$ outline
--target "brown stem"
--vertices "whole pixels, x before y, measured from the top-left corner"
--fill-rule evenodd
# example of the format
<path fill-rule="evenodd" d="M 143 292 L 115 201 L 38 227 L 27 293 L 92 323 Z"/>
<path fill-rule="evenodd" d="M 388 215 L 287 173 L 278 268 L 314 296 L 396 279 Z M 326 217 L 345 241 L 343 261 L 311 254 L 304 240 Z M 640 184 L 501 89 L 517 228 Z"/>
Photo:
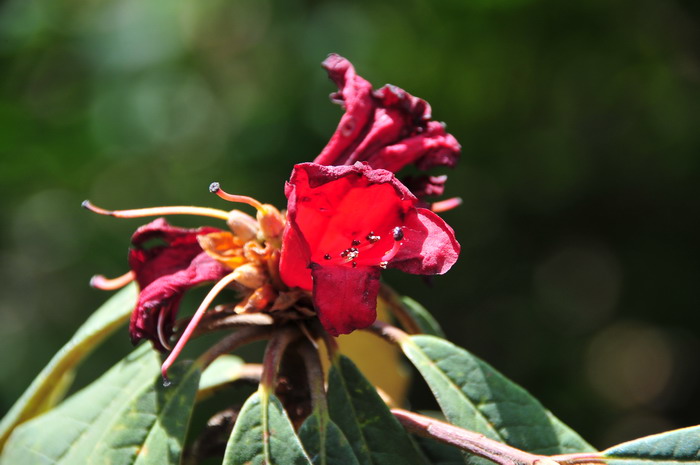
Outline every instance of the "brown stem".
<path fill-rule="evenodd" d="M 414 318 L 406 309 L 398 293 L 395 292 L 392 288 L 385 284 L 381 284 L 379 295 L 387 304 L 391 312 L 408 334 L 418 334 L 423 332 Z"/>
<path fill-rule="evenodd" d="M 598 454 L 573 454 L 548 457 L 529 453 L 488 438 L 481 434 L 475 433 L 438 420 L 401 409 L 391 409 L 392 413 L 407 430 L 418 435 L 434 439 L 447 444 L 455 446 L 470 453 L 487 459 L 501 465 L 561 465 L 577 463 L 606 463 Z"/>
<path fill-rule="evenodd" d="M 262 313 L 251 313 L 249 314 L 230 314 L 225 316 L 211 317 L 200 322 L 195 335 L 199 335 L 214 331 L 239 327 L 252 326 L 269 326 L 274 324 L 274 318 L 268 314 Z"/>
<path fill-rule="evenodd" d="M 308 381 L 312 404 L 314 409 L 318 409 L 327 410 L 327 403 L 326 399 L 324 375 L 318 350 L 311 341 L 307 339 L 303 342 L 299 348 L 299 354 L 302 358 L 306 367 Z"/>
<path fill-rule="evenodd" d="M 218 357 L 222 355 L 230 352 L 244 345 L 264 339 L 268 338 L 272 332 L 270 327 L 262 327 L 254 326 L 242 328 L 221 340 L 201 355 L 198 359 L 198 361 L 204 369 Z"/>
<path fill-rule="evenodd" d="M 269 392 L 273 392 L 276 379 L 280 364 L 285 350 L 288 345 L 300 336 L 300 332 L 295 328 L 287 327 L 285 328 L 278 328 L 266 348 L 263 360 L 263 370 L 260 385 Z"/>

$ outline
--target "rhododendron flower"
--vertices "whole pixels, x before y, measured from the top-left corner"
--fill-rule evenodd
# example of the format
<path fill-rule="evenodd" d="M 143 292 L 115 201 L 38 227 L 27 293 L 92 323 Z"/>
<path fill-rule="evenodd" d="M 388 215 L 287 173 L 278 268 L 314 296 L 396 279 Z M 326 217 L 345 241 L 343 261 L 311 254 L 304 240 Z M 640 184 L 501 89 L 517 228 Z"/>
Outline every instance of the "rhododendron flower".
<path fill-rule="evenodd" d="M 218 281 L 231 271 L 202 250 L 197 237 L 220 232 L 217 228 L 206 227 L 195 229 L 187 229 L 170 226 L 164 219 L 160 218 L 139 228 L 132 237 L 133 248 L 129 250 L 129 265 L 141 290 L 136 307 L 131 317 L 130 332 L 132 342 L 136 343 L 142 339 L 150 339 L 159 351 L 171 350 L 168 342 L 182 297 L 188 289 L 205 283 Z M 149 248 L 143 247 L 148 243 L 156 240 L 163 244 Z"/>
<path fill-rule="evenodd" d="M 338 92 L 331 95 L 334 101 L 343 105 L 345 112 L 334 134 L 314 163 L 329 165 L 351 165 L 358 161 L 365 161 L 376 169 L 385 169 L 395 173 L 410 164 L 415 164 L 421 171 L 437 166 L 454 167 L 459 157 L 460 146 L 456 139 L 445 131 L 444 124 L 432 120 L 430 105 L 425 101 L 411 95 L 398 87 L 387 85 L 375 91 L 369 82 L 356 74 L 353 65 L 345 58 L 332 54 L 324 61 L 323 66 L 338 87 Z M 445 177 L 424 176 L 412 179 L 410 188 L 417 194 L 442 195 Z"/>
<path fill-rule="evenodd" d="M 443 274 L 454 264 L 458 257 L 460 247 L 451 228 L 431 210 L 417 207 L 418 200 L 390 171 L 371 168 L 368 164 L 359 163 L 349 166 L 326 166 L 310 163 L 296 165 L 285 190 L 288 201 L 287 225 L 284 233 L 280 267 L 281 278 L 289 286 L 312 290 L 314 304 L 321 322 L 328 332 L 335 336 L 368 326 L 376 319 L 376 302 L 379 289 L 379 276 L 381 268 L 395 268 L 414 274 Z"/>

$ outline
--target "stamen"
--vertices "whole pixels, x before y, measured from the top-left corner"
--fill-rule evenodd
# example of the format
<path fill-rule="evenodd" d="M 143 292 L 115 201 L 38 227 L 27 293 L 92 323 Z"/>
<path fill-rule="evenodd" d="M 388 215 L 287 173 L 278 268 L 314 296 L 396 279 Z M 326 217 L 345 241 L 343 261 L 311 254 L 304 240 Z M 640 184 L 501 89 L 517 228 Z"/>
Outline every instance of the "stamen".
<path fill-rule="evenodd" d="M 161 367 L 163 378 L 167 380 L 167 372 L 170 367 L 176 360 L 189 339 L 195 331 L 196 327 L 215 298 L 225 287 L 235 280 L 237 274 L 234 271 L 217 282 L 215 286 L 211 289 L 199 306 L 181 336 L 178 340 L 174 348 Z"/>
<path fill-rule="evenodd" d="M 252 206 L 259 211 L 264 212 L 264 206 L 258 201 L 252 198 L 247 196 L 237 195 L 230 194 L 222 190 L 218 182 L 212 182 L 209 187 L 210 192 L 216 194 L 221 198 L 228 201 L 239 203 L 244 203 Z"/>
<path fill-rule="evenodd" d="M 93 205 L 89 200 L 85 200 L 81 206 L 95 213 L 103 215 L 121 218 L 137 218 L 150 216 L 171 215 L 190 215 L 210 217 L 224 220 L 228 220 L 229 213 L 221 210 L 210 208 L 190 206 L 173 206 L 148 208 L 125 210 L 107 210 Z"/>
<path fill-rule="evenodd" d="M 123 275 L 116 278 L 110 279 L 102 275 L 95 275 L 91 278 L 90 282 L 90 286 L 98 289 L 108 291 L 120 289 L 134 280 L 135 276 L 134 271 L 129 271 Z"/>
<path fill-rule="evenodd" d="M 456 208 L 462 204 L 462 199 L 458 197 L 455 197 L 441 201 L 436 202 L 431 205 L 431 210 L 437 213 L 447 211 Z"/>
<path fill-rule="evenodd" d="M 361 241 L 357 240 L 352 240 L 351 245 L 354 247 L 359 246 L 361 243 Z"/>

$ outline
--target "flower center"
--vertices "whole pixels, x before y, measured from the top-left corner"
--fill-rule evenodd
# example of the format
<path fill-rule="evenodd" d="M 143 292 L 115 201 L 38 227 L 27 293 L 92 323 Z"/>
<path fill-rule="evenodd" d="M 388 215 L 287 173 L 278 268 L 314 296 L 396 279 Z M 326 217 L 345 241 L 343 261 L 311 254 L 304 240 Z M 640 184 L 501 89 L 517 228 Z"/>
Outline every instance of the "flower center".
<path fill-rule="evenodd" d="M 361 239 L 352 239 L 348 247 L 340 251 L 330 252 L 325 252 L 323 256 L 324 260 L 333 264 L 349 265 L 354 268 L 359 264 L 365 266 L 379 266 L 382 268 L 386 268 L 390 260 L 394 258 L 403 243 L 404 236 L 403 227 L 397 226 L 391 230 L 391 247 L 387 251 L 388 241 L 386 240 L 382 241 L 382 236 L 371 231 Z"/>

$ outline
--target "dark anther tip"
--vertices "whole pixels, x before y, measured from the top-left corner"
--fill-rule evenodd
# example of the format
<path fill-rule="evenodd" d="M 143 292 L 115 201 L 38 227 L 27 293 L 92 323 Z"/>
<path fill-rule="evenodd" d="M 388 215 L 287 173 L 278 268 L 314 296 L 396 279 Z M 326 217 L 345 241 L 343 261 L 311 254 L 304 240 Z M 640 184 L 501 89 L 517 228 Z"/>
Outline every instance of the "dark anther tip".
<path fill-rule="evenodd" d="M 209 187 L 209 191 L 212 193 L 217 193 L 220 189 L 220 183 L 218 182 L 212 182 Z"/>
<path fill-rule="evenodd" d="M 85 200 L 81 203 L 81 207 L 87 209 L 89 209 L 91 205 L 91 204 L 89 200 Z"/>

